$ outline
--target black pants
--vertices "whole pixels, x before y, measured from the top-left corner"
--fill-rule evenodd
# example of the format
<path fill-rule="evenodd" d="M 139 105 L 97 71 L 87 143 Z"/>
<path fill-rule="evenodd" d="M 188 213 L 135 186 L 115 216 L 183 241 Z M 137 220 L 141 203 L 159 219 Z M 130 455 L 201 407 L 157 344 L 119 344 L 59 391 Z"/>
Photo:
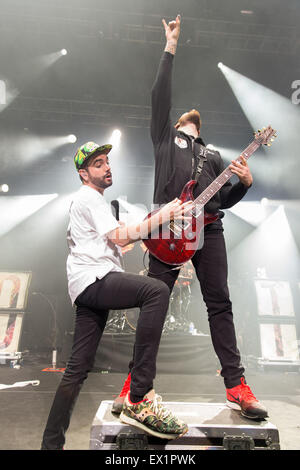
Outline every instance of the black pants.
<path fill-rule="evenodd" d="M 231 388 L 239 384 L 244 372 L 237 347 L 235 330 L 233 321 L 232 306 L 229 296 L 227 281 L 228 270 L 226 248 L 222 230 L 210 231 L 205 232 L 204 239 L 204 244 L 201 250 L 196 251 L 192 259 L 196 274 L 199 281 L 201 290 L 207 309 L 210 329 L 213 346 L 221 364 L 221 374 L 224 379 L 225 387 Z M 154 277 L 163 281 L 167 284 L 171 292 L 175 282 L 179 274 L 179 270 L 170 270 L 173 266 L 166 265 L 150 255 L 149 272 L 149 277 Z"/>
<path fill-rule="evenodd" d="M 137 324 L 132 373 L 131 389 L 132 393 L 144 396 L 153 386 L 153 381 L 156 374 L 156 358 L 169 301 L 169 290 L 165 283 L 159 280 L 134 274 L 111 272 L 85 289 L 77 298 L 75 303 L 77 304 L 74 338 L 71 355 L 64 374 L 56 392 L 43 436 L 42 449 L 61 449 L 65 442 L 65 433 L 69 426 L 71 415 L 82 385 L 93 365 L 96 353 L 107 319 L 109 311 L 129 308 L 140 307 L 140 313 Z"/>

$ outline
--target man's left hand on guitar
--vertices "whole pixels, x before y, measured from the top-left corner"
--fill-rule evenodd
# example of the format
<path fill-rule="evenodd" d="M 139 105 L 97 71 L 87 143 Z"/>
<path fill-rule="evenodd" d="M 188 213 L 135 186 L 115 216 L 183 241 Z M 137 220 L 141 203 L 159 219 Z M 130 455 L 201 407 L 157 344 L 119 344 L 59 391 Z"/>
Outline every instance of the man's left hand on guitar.
<path fill-rule="evenodd" d="M 233 173 L 237 175 L 241 183 L 243 183 L 246 187 L 250 187 L 251 186 L 253 182 L 253 178 L 247 163 L 246 159 L 242 156 L 241 157 L 241 163 L 237 162 L 238 161 L 233 160 L 231 165 L 229 167 L 232 172 Z"/>

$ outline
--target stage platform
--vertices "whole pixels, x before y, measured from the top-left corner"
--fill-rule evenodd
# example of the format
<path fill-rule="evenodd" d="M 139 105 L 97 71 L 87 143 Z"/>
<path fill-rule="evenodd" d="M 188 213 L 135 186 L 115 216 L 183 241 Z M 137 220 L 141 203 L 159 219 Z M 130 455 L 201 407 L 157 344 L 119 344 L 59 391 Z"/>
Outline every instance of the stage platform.
<path fill-rule="evenodd" d="M 280 450 L 279 433 L 277 428 L 268 420 L 257 421 L 244 418 L 239 411 L 231 409 L 224 403 L 174 402 L 165 402 L 166 406 L 179 418 L 188 424 L 189 431 L 181 437 L 174 440 L 168 440 L 154 437 L 136 427 L 126 425 L 121 422 L 118 416 L 111 413 L 112 401 L 102 401 L 91 426 L 90 445 L 90 450 L 156 450 L 180 451 L 201 450 Z"/>
<path fill-rule="evenodd" d="M 10 386 L 17 382 L 38 381 L 38 385 L 28 385 L 21 387 L 4 388 L 0 390 L 1 400 L 0 418 L 1 428 L 0 450 L 36 450 L 40 449 L 42 435 L 56 389 L 61 379 L 62 372 L 48 372 L 42 370 L 51 367 L 51 363 L 32 357 L 25 360 L 20 369 L 11 368 L 7 365 L 0 365 L 0 384 Z M 267 406 L 269 413 L 269 422 L 277 428 L 279 432 L 281 450 L 300 450 L 300 373 L 286 372 L 262 372 L 249 370 L 246 375 L 247 380 L 256 396 Z M 90 434 L 93 421 L 102 401 L 112 401 L 119 392 L 125 377 L 123 373 L 105 373 L 99 370 L 94 370 L 89 376 L 83 387 L 73 413 L 65 447 L 66 450 L 90 450 Z M 223 380 L 213 369 L 210 373 L 194 375 L 174 374 L 158 374 L 155 383 L 156 392 L 160 394 L 165 402 L 174 402 L 220 404 L 225 403 L 225 394 Z"/>

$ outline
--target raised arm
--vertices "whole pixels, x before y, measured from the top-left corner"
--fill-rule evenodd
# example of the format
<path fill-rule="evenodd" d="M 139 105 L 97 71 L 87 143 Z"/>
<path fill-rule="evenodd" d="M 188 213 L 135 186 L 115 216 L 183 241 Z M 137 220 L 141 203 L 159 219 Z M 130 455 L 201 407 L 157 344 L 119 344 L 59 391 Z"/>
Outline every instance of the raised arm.
<path fill-rule="evenodd" d="M 154 144 L 158 144 L 165 130 L 170 124 L 171 98 L 172 74 L 173 61 L 180 33 L 180 15 L 178 15 L 175 21 L 172 21 L 167 24 L 164 18 L 162 21 L 164 26 L 166 39 L 166 44 L 164 49 L 164 53 L 161 58 L 157 74 L 152 90 L 151 99 L 152 110 L 151 121 L 151 137 Z"/>

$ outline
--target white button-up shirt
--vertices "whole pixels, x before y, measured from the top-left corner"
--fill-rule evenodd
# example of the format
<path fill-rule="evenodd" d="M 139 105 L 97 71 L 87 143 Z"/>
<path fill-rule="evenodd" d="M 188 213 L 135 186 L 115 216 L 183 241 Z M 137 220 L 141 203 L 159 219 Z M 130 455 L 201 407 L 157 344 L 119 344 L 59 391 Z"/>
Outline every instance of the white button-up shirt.
<path fill-rule="evenodd" d="M 67 261 L 67 266 L 68 288 L 72 304 L 80 293 L 97 279 L 101 279 L 108 273 L 112 271 L 123 272 L 122 253 L 120 247 L 111 242 L 107 236 L 109 232 L 119 227 L 119 223 L 113 215 L 109 206 L 102 195 L 94 189 L 86 185 L 82 185 L 78 192 L 75 194 L 70 207 L 70 220 L 67 235 L 69 254 Z"/>

